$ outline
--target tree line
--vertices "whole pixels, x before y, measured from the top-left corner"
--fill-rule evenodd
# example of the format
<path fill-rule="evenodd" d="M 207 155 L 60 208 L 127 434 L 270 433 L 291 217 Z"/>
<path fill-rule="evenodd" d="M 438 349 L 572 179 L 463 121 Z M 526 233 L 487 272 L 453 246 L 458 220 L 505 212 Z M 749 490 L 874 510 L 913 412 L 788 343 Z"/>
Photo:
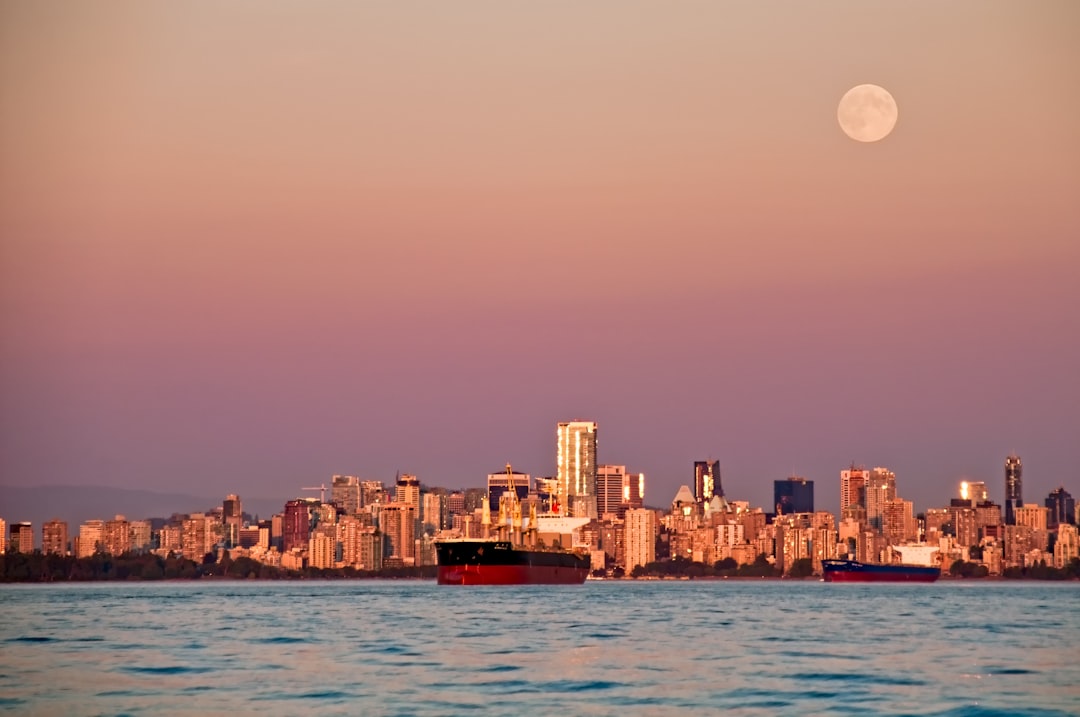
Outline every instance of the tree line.
<path fill-rule="evenodd" d="M 247 557 L 232 559 L 226 554 L 220 561 L 210 552 L 199 561 L 171 554 L 165 557 L 150 553 L 127 553 L 117 556 L 102 553 L 80 558 L 35 551 L 31 553 L 14 552 L 0 555 L 0 582 L 132 581 L 187 580 L 214 578 L 277 580 L 301 579 L 422 578 L 436 578 L 436 566 L 386 568 L 376 571 L 365 571 L 349 567 L 324 569 L 309 567 L 299 570 L 289 570 L 264 564 Z"/>

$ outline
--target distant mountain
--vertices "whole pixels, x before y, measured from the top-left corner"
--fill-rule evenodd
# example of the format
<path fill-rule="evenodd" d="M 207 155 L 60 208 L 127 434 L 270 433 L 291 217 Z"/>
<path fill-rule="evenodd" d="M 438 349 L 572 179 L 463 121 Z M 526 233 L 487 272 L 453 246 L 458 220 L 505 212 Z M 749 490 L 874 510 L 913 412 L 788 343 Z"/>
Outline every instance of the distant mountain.
<path fill-rule="evenodd" d="M 109 520 L 120 514 L 131 520 L 159 517 L 166 518 L 173 514 L 208 511 L 222 504 L 224 496 L 204 497 L 173 493 L 159 493 L 146 490 L 91 486 L 73 486 L 57 485 L 29 487 L 0 485 L 0 517 L 8 522 L 31 521 L 34 526 L 36 542 L 40 545 L 40 527 L 44 522 L 56 518 L 67 521 L 72 535 L 77 534 L 78 525 L 90 519 Z M 244 512 L 264 518 L 281 511 L 286 500 L 246 499 L 241 496 Z"/>

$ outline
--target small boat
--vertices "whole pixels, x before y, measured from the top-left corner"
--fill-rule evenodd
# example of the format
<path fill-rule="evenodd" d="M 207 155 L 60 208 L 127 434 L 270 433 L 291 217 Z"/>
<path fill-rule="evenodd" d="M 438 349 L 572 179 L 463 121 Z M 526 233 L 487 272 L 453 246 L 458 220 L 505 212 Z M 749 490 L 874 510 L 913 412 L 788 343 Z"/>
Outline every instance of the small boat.
<path fill-rule="evenodd" d="M 934 566 L 873 564 L 843 559 L 822 559 L 823 581 L 828 582 L 933 582 L 940 578 L 941 571 L 940 567 Z"/>

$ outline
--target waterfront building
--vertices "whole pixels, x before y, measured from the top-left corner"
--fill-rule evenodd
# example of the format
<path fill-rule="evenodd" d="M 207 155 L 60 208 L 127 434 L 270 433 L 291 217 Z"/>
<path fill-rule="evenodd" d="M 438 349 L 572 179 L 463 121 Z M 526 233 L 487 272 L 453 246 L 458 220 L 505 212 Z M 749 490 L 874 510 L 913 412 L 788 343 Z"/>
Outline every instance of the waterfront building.
<path fill-rule="evenodd" d="M 0 518 L 0 555 L 5 554 L 7 550 L 7 526 L 6 521 L 2 518 Z"/>
<path fill-rule="evenodd" d="M 655 547 L 657 531 L 657 523 L 654 511 L 643 508 L 627 510 L 625 518 L 625 570 L 629 575 L 636 566 L 642 566 L 655 561 Z"/>
<path fill-rule="evenodd" d="M 813 481 L 799 476 L 792 476 L 786 479 L 774 481 L 774 498 L 773 505 L 777 515 L 783 515 L 795 513 L 814 513 Z"/>
<path fill-rule="evenodd" d="M 625 566 L 625 523 L 623 519 L 609 517 L 601 522 L 599 526 L 599 547 L 605 554 L 609 563 L 613 565 Z"/>
<path fill-rule="evenodd" d="M 875 467 L 868 475 L 865 485 L 865 505 L 867 513 L 867 522 L 870 528 L 881 534 L 883 527 L 883 517 L 884 505 L 888 502 L 897 498 L 895 473 L 885 468 Z"/>
<path fill-rule="evenodd" d="M 721 480 L 719 461 L 706 461 L 694 461 L 694 496 L 697 502 L 702 503 L 709 502 L 714 495 L 724 496 Z"/>
<path fill-rule="evenodd" d="M 42 527 L 42 552 L 45 554 L 68 555 L 68 526 L 67 522 L 55 518 L 44 523 Z"/>
<path fill-rule="evenodd" d="M 596 489 L 597 447 L 597 423 L 588 421 L 558 422 L 557 429 L 557 458 L 558 484 L 557 507 L 562 514 L 577 517 L 597 518 Z"/>
<path fill-rule="evenodd" d="M 183 530 L 182 523 L 171 523 L 162 527 L 159 533 L 159 554 L 167 556 L 170 553 L 177 554 L 183 552 Z M 82 540 L 80 535 L 80 546 Z"/>
<path fill-rule="evenodd" d="M 34 551 L 35 543 L 32 526 L 30 522 L 23 521 L 11 524 L 10 530 L 9 549 L 11 553 L 31 553 Z"/>
<path fill-rule="evenodd" d="M 840 494 L 840 507 L 842 517 L 849 506 L 859 506 L 866 507 L 865 494 L 865 488 L 869 473 L 864 467 L 856 467 L 854 463 L 849 468 L 840 472 L 841 489 Z"/>
<path fill-rule="evenodd" d="M 102 520 L 95 519 L 89 520 L 80 525 L 77 548 L 75 552 L 77 558 L 82 558 L 90 557 L 97 553 L 104 551 L 105 522 Z"/>
<path fill-rule="evenodd" d="M 123 555 L 131 550 L 130 536 L 130 524 L 123 515 L 116 515 L 114 519 L 105 522 L 103 540 L 103 551 L 107 554 L 115 556 Z"/>
<path fill-rule="evenodd" d="M 1059 569 L 1066 568 L 1072 560 L 1080 558 L 1080 539 L 1077 526 L 1069 523 L 1062 523 L 1058 525 L 1057 536 L 1054 547 L 1054 566 Z"/>
<path fill-rule="evenodd" d="M 331 485 L 331 501 L 344 511 L 346 515 L 354 515 L 359 512 L 363 505 L 363 493 L 361 487 L 361 482 L 358 476 L 340 475 L 333 475 Z"/>
<path fill-rule="evenodd" d="M 1009 455 L 1005 461 L 1005 525 L 1016 525 L 1015 512 L 1023 505 L 1022 496 L 1022 464 L 1019 456 Z"/>
<path fill-rule="evenodd" d="M 597 468 L 596 483 L 596 489 L 597 509 L 599 517 L 610 516 L 621 518 L 625 515 L 626 505 L 623 500 L 624 489 L 628 484 L 626 466 L 602 465 Z"/>
<path fill-rule="evenodd" d="M 1051 491 L 1045 500 L 1045 505 L 1048 510 L 1048 520 L 1047 524 L 1049 529 L 1054 529 L 1060 524 L 1076 524 L 1076 503 L 1070 493 L 1062 486 Z"/>
<path fill-rule="evenodd" d="M 241 498 L 235 494 L 228 494 L 223 502 L 222 511 L 223 535 L 225 547 L 232 548 L 239 544 L 239 532 L 243 524 L 243 514 Z"/>
<path fill-rule="evenodd" d="M 151 547 L 152 539 L 152 528 L 150 520 L 135 520 L 129 522 L 130 528 L 130 549 L 134 551 L 143 551 L 147 550 Z"/>
<path fill-rule="evenodd" d="M 311 534 L 308 547 L 308 565 L 313 568 L 326 569 L 335 567 L 336 547 L 337 543 L 336 539 L 337 525 L 319 525 Z"/>
<path fill-rule="evenodd" d="M 205 555 L 213 552 L 217 542 L 217 534 L 214 526 L 220 524 L 214 518 L 203 513 L 192 513 L 181 522 L 181 544 L 184 557 L 198 562 L 202 561 Z"/>

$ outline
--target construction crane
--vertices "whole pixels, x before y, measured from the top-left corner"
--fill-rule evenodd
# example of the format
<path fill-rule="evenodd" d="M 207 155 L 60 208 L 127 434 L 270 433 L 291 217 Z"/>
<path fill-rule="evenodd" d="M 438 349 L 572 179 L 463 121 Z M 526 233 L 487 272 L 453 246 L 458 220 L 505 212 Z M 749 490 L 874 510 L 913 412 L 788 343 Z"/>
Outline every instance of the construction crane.
<path fill-rule="evenodd" d="M 324 483 L 319 486 L 309 487 L 302 487 L 301 490 L 308 491 L 320 491 L 320 503 L 325 503 L 325 495 L 326 487 Z"/>

